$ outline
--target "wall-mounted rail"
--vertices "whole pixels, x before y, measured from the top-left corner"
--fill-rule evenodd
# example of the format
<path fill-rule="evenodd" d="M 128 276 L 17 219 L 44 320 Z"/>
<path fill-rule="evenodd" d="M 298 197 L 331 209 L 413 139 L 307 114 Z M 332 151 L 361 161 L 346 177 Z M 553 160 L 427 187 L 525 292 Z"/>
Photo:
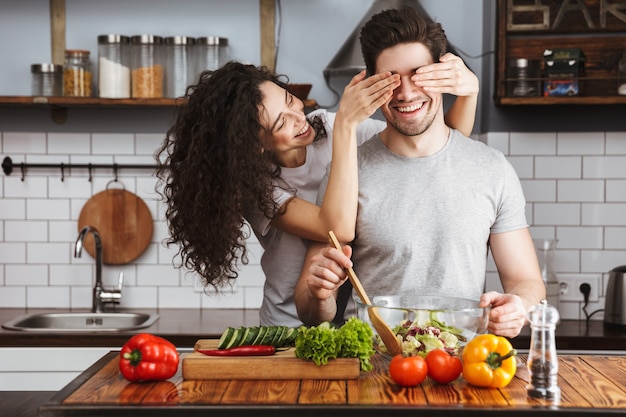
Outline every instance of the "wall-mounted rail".
<path fill-rule="evenodd" d="M 21 180 L 24 181 L 27 169 L 36 168 L 54 169 L 57 168 L 61 170 L 61 181 L 64 181 L 66 168 L 70 170 L 74 168 L 81 169 L 87 169 L 89 173 L 88 179 L 92 182 L 92 171 L 96 169 L 112 169 L 116 182 L 118 177 L 118 171 L 121 169 L 144 169 L 157 170 L 157 165 L 139 164 L 119 164 L 115 163 L 111 164 L 95 164 L 89 163 L 85 164 L 65 163 L 52 164 L 46 163 L 13 163 L 12 159 L 8 156 L 3 159 L 2 166 L 3 171 L 6 175 L 10 175 L 16 167 L 20 169 L 21 175 Z"/>

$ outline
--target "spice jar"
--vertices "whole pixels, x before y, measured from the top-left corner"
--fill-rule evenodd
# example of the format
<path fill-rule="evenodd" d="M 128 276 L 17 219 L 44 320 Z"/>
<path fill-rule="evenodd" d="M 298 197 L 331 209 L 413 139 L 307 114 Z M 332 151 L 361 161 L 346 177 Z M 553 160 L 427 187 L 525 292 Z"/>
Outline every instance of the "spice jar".
<path fill-rule="evenodd" d="M 202 71 L 207 70 L 214 70 L 219 68 L 225 64 L 229 59 L 229 54 L 228 39 L 215 36 L 211 36 L 207 37 L 198 37 L 196 44 L 196 65 L 195 74 L 194 78 L 197 78 Z"/>
<path fill-rule="evenodd" d="M 163 38 L 158 36 L 150 35 L 139 35 L 131 37 L 131 96 L 134 98 L 159 98 L 163 97 L 163 67 L 162 50 Z"/>
<path fill-rule="evenodd" d="M 179 97 L 184 95 L 186 88 L 195 77 L 192 55 L 195 42 L 194 38 L 183 36 L 172 36 L 164 39 L 165 73 L 164 72 L 165 79 L 164 96 L 174 98 Z"/>
<path fill-rule="evenodd" d="M 527 392 L 528 396 L 538 398 L 543 398 L 551 400 L 558 400 L 560 397 L 560 389 L 557 382 L 558 372 L 558 361 L 556 349 L 555 334 L 555 328 L 560 319 L 559 312 L 544 299 L 537 305 L 530 307 L 527 315 L 531 328 L 531 339 L 527 362 L 527 366 L 530 376 L 530 380 L 527 385 Z"/>
<path fill-rule="evenodd" d="M 532 61 L 525 58 L 511 60 L 509 64 L 508 73 L 509 80 L 508 85 L 508 90 L 507 94 L 510 96 L 538 96 L 540 93 L 540 84 L 538 78 L 538 70 L 539 66 L 537 61 Z"/>
<path fill-rule="evenodd" d="M 31 92 L 33 96 L 63 96 L 63 66 L 49 63 L 42 63 L 40 64 L 31 64 Z"/>
<path fill-rule="evenodd" d="M 98 84 L 99 96 L 103 98 L 130 98 L 130 79 L 130 38 L 127 36 L 113 34 L 98 36 Z"/>
<path fill-rule="evenodd" d="M 63 95 L 70 97 L 90 97 L 92 94 L 92 73 L 90 61 L 89 62 L 90 51 L 86 50 L 65 50 L 65 63 L 63 73 Z"/>

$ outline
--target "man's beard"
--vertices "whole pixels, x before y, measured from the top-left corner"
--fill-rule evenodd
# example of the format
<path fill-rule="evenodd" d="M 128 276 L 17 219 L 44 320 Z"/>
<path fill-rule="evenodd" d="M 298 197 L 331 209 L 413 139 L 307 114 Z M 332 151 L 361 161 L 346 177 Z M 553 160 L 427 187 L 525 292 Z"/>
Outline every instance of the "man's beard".
<path fill-rule="evenodd" d="M 415 136 L 419 135 L 423 133 L 429 129 L 433 122 L 435 117 L 429 113 L 425 116 L 430 117 L 430 118 L 421 122 L 417 124 L 411 123 L 403 123 L 399 122 L 395 119 L 386 118 L 389 125 L 404 136 Z"/>

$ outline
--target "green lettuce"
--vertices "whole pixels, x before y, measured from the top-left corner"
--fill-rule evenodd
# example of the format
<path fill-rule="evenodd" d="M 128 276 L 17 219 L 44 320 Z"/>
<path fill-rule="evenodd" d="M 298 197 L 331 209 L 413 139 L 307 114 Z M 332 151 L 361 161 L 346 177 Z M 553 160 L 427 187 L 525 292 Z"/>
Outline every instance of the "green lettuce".
<path fill-rule="evenodd" d="M 358 358 L 360 363 L 360 370 L 369 371 L 373 369 L 370 359 L 375 352 L 372 345 L 373 332 L 368 324 L 355 317 L 351 317 L 345 324 L 338 328 L 327 321 L 317 326 L 310 327 L 302 326 L 298 329 L 298 333 L 295 340 L 295 354 L 298 358 L 314 361 L 318 366 L 327 364 L 329 359 L 342 358 Z"/>

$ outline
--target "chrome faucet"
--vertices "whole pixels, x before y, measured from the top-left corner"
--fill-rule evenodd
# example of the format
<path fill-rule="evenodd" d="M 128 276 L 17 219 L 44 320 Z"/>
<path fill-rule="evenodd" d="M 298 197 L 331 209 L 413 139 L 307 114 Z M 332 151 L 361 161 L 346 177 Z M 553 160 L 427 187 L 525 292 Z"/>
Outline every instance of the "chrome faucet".
<path fill-rule="evenodd" d="M 102 266 L 103 260 L 102 247 L 102 243 L 100 235 L 98 231 L 95 227 L 87 225 L 82 228 L 75 243 L 74 256 L 81 257 L 84 240 L 88 232 L 93 234 L 95 245 L 96 271 L 96 282 L 93 290 L 92 309 L 92 313 L 100 313 L 104 312 L 104 304 L 117 304 L 120 302 L 122 295 L 121 293 L 123 284 L 123 272 L 120 273 L 117 287 L 112 289 L 105 290 L 102 281 Z"/>

